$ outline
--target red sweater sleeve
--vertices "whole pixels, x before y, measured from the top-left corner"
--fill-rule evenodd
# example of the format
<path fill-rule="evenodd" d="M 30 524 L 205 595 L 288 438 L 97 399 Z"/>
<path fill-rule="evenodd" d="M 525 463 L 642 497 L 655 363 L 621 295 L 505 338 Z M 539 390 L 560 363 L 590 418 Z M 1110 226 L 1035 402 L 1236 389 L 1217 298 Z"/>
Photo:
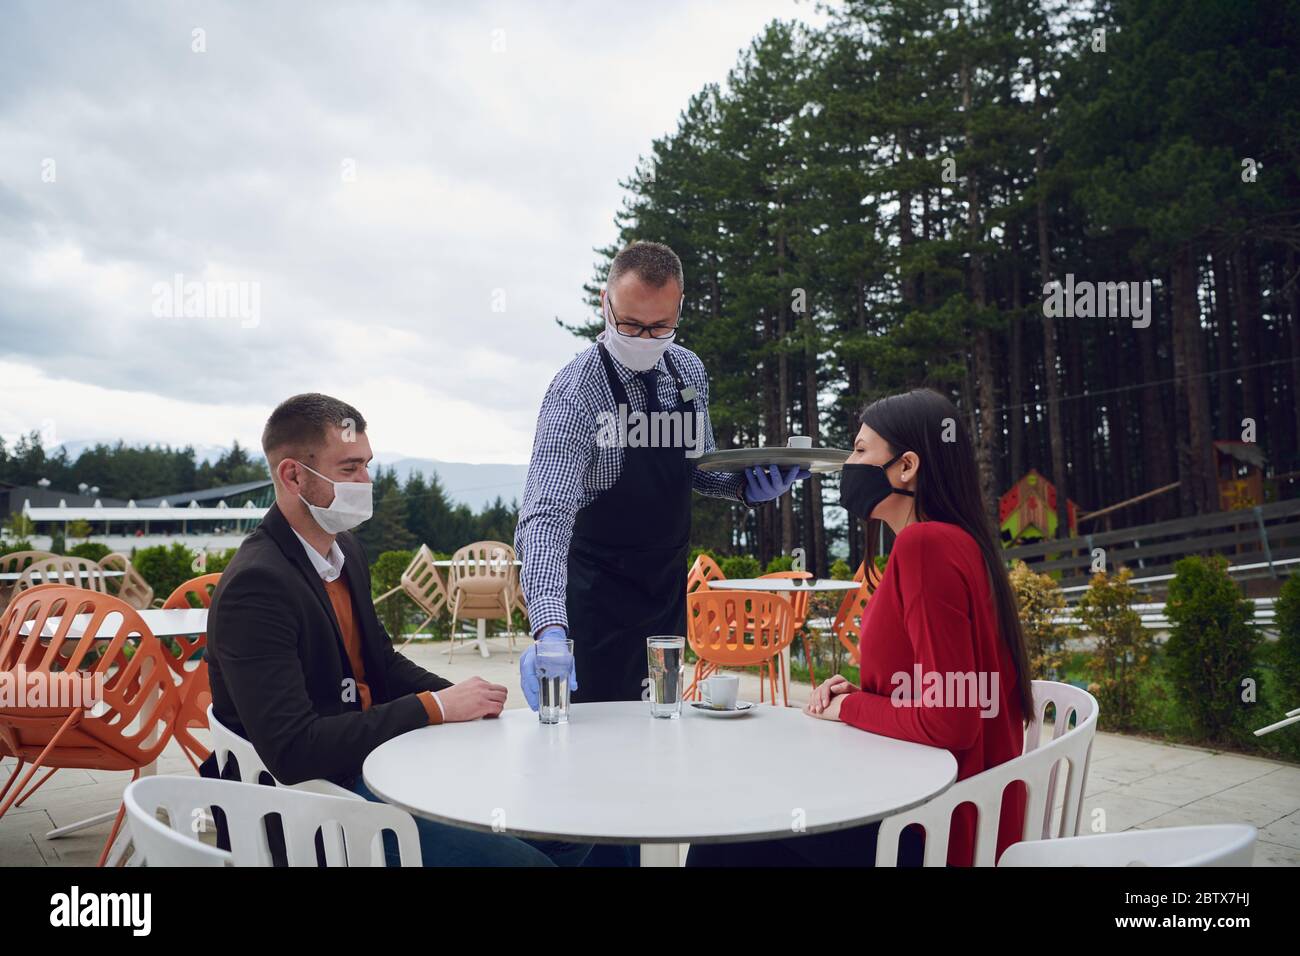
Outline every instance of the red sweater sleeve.
<path fill-rule="evenodd" d="M 906 634 L 924 681 L 933 673 L 941 682 L 939 705 L 922 705 L 923 684 L 915 687 L 915 672 L 892 677 L 889 694 L 862 690 L 845 695 L 839 715 L 844 722 L 870 732 L 952 750 L 963 750 L 973 746 L 980 732 L 980 705 L 976 695 L 966 695 L 965 706 L 951 706 L 944 692 L 951 675 L 975 675 L 975 629 L 971 618 L 971 585 L 953 553 L 952 544 L 921 523 L 906 529 L 897 539 L 889 561 L 896 564 L 897 593 Z M 914 699 L 914 706 L 902 706 L 893 697 Z"/>

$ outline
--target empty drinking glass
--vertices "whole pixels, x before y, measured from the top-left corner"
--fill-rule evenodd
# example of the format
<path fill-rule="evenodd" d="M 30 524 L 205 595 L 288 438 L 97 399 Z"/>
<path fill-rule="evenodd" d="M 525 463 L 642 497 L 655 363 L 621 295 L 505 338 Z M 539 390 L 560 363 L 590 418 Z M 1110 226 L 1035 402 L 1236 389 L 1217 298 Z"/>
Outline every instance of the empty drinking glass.
<path fill-rule="evenodd" d="M 680 636 L 652 636 L 647 639 L 647 647 L 649 682 L 648 691 L 652 717 L 659 718 L 678 718 L 681 713 L 683 691 L 685 638 Z"/>
<path fill-rule="evenodd" d="M 569 722 L 570 675 L 573 669 L 573 639 L 560 641 L 554 640 L 541 641 L 536 644 L 535 667 L 539 683 L 539 721 L 544 724 L 555 724 Z"/>

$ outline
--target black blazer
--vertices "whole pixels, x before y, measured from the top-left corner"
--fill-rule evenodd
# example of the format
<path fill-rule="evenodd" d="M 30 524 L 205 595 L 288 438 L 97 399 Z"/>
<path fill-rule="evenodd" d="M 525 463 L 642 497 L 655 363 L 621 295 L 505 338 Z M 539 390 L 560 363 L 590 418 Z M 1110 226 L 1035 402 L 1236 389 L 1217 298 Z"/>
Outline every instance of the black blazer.
<path fill-rule="evenodd" d="M 366 682 L 371 690 L 372 706 L 363 712 L 353 681 L 354 677 L 327 592 L 294 532 L 275 504 L 241 545 L 215 588 L 208 621 L 208 661 L 214 713 L 224 725 L 248 739 L 273 775 L 285 785 L 321 777 L 346 786 L 359 776 L 365 757 L 382 742 L 428 723 L 427 713 L 416 692 L 449 688 L 451 682 L 427 671 L 396 652 L 374 609 L 368 563 L 362 545 L 350 532 L 337 535 L 361 636 Z M 215 760 L 202 771 L 215 777 Z"/>

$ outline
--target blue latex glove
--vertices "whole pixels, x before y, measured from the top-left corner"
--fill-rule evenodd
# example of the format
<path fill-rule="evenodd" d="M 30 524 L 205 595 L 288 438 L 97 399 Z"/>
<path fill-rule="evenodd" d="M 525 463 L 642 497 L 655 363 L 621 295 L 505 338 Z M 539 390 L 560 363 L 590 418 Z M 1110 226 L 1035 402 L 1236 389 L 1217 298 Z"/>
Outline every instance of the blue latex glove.
<path fill-rule="evenodd" d="M 540 683 L 536 663 L 536 647 L 538 642 L 562 642 L 568 639 L 565 629 L 557 625 L 551 625 L 543 629 L 535 643 L 527 648 L 520 660 L 520 670 L 521 688 L 528 704 L 532 710 L 537 711 L 539 706 Z M 569 687 L 571 692 L 577 689 L 576 668 L 571 654 L 550 650 L 543 658 L 543 667 L 555 665 L 559 674 L 567 669 L 569 676 Z"/>
<path fill-rule="evenodd" d="M 753 504 L 774 500 L 787 491 L 797 481 L 808 478 L 811 474 L 809 470 L 791 466 L 788 475 L 783 475 L 780 467 L 775 465 L 749 467 L 744 470 L 746 485 L 744 492 L 746 501 Z"/>

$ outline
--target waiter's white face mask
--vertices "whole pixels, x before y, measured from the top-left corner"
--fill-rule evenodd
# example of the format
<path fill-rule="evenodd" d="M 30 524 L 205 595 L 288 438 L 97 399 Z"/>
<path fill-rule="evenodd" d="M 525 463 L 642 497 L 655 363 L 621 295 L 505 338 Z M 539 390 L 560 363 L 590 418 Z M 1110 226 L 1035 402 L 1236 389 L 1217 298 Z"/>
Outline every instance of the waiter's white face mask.
<path fill-rule="evenodd" d="M 656 366 L 659 360 L 673 340 L 672 337 L 657 339 L 646 336 L 632 337 L 619 334 L 616 329 L 606 295 L 603 305 L 605 316 L 605 330 L 598 338 L 622 365 L 634 371 L 646 371 Z"/>

